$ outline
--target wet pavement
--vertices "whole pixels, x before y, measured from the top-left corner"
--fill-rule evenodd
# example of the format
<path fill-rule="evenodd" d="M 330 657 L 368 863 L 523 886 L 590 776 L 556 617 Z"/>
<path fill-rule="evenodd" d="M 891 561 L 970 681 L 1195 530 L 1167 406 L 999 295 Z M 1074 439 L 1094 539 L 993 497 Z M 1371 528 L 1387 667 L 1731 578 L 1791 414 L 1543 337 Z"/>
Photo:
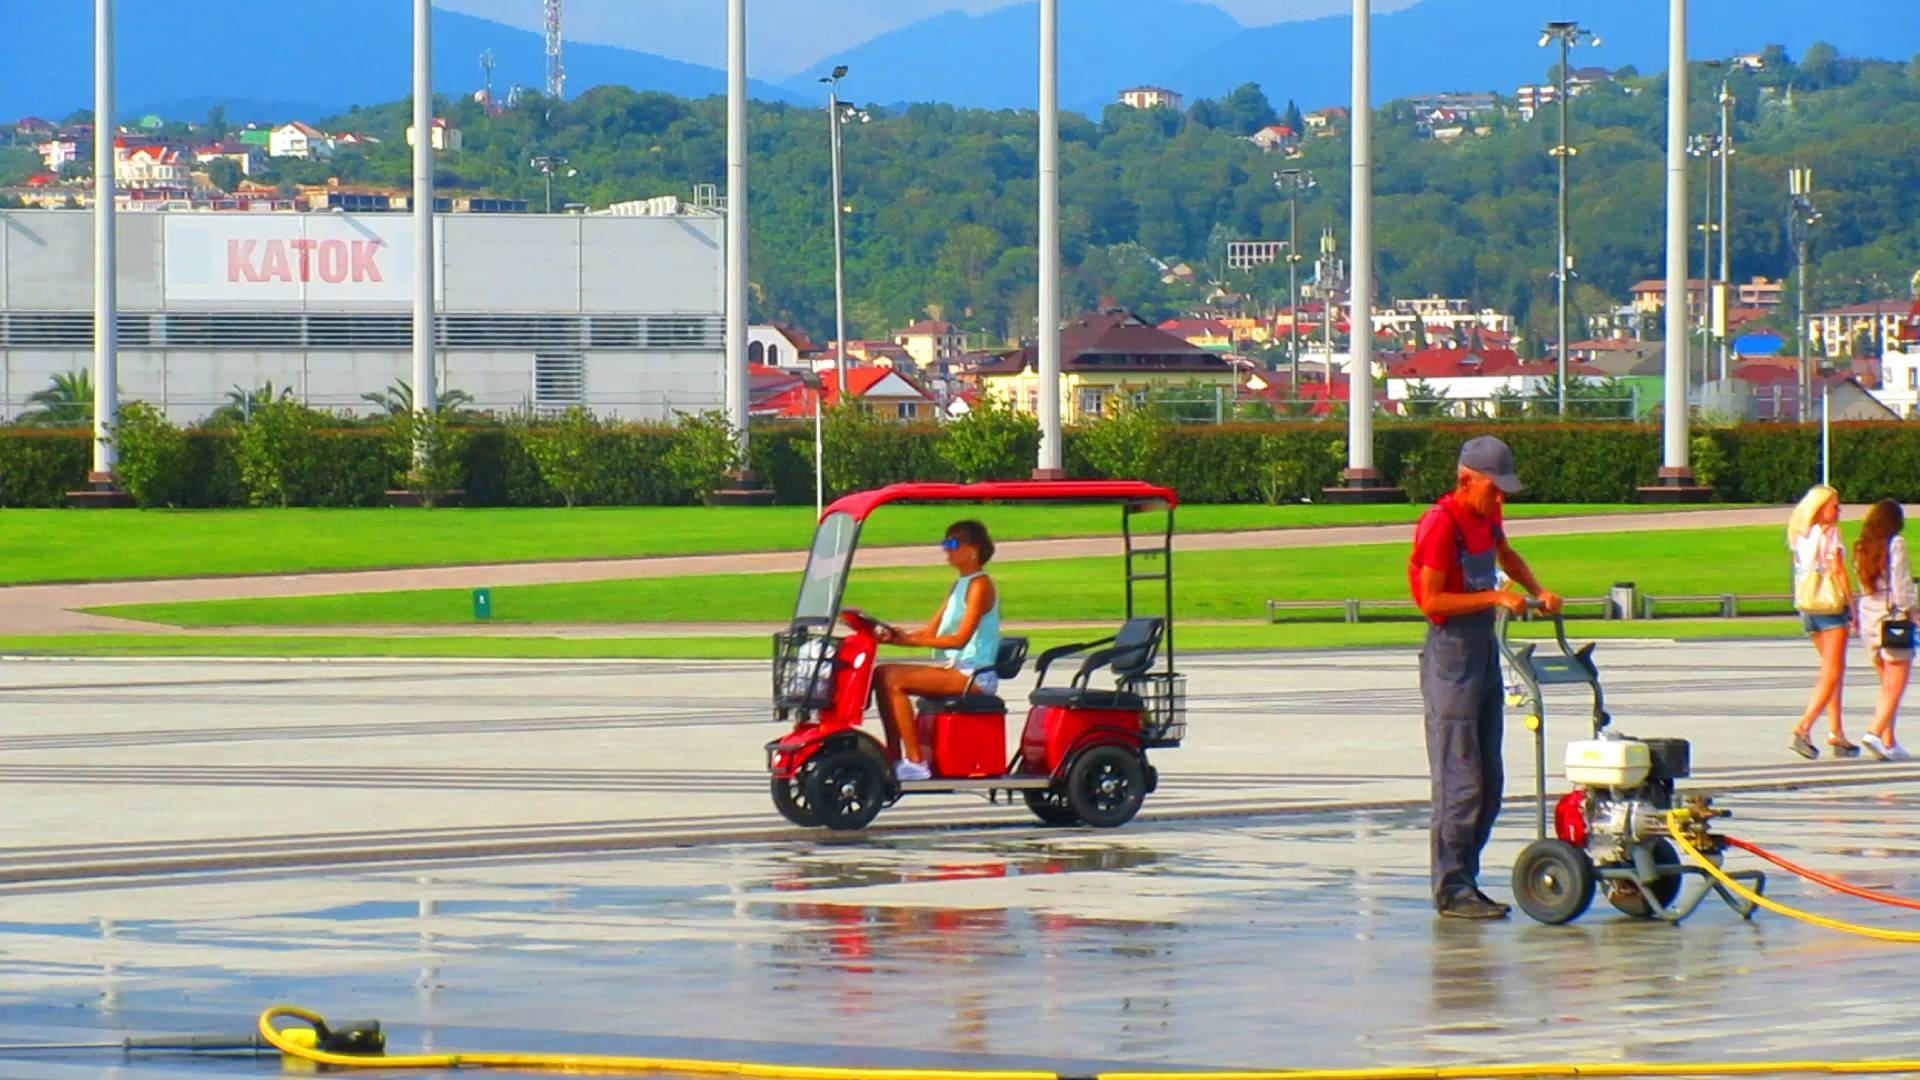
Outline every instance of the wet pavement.
<path fill-rule="evenodd" d="M 1089 832 L 997 831 L 706 847 L 608 859 L 471 863 L 417 870 L 186 880 L 0 899 L 0 1042 L 240 1029 L 264 1005 L 292 1000 L 338 1018 L 376 1016 L 392 1026 L 395 1048 L 558 1050 L 905 1064 L 1353 1066 L 1398 1063 L 1897 1055 L 1909 1049 L 1911 948 L 1840 936 L 1762 913 L 1751 925 L 1713 902 L 1679 928 L 1624 919 L 1603 904 L 1570 927 L 1440 922 L 1424 902 L 1424 821 L 1417 811 L 1364 812 Z M 1828 791 L 1739 797 L 1740 834 L 1850 880 L 1920 896 L 1920 790 Z M 1778 898 L 1826 913 L 1916 930 L 1920 917 L 1776 880 Z M 1504 896 L 1504 866 L 1531 833 L 1526 814 L 1508 814 L 1491 852 L 1490 888 Z M 276 1071 L 270 1063 L 130 1062 L 124 1070 L 143 1076 Z M 0 1075 L 56 1075 L 45 1067 L 88 1068 L 87 1058 L 54 1055 L 0 1063 Z"/>
<path fill-rule="evenodd" d="M 392 1025 L 395 1049 L 533 1049 L 850 1063 L 1090 1066 L 1282 1066 L 1909 1054 L 1911 947 L 1850 938 L 1763 913 L 1749 925 L 1712 900 L 1681 928 L 1624 920 L 1603 904 L 1571 927 L 1438 922 L 1425 902 L 1424 779 L 1409 655 L 1383 650 L 1191 658 L 1197 700 L 1189 745 L 1158 757 L 1165 779 L 1140 820 L 1115 832 L 1041 830 L 1016 810 L 954 796 L 890 809 L 864 838 L 801 837 L 774 819 L 757 766 L 763 673 L 751 664 L 31 664 L 0 667 L 9 712 L 0 753 L 9 827 L 0 848 L 0 1043 L 246 1029 L 260 1007 L 290 1000 L 338 1018 L 376 1016 Z M 1806 646 L 1606 644 L 1599 655 L 1621 728 L 1694 738 L 1695 787 L 1722 790 L 1731 832 L 1853 882 L 1920 897 L 1920 767 L 1791 759 L 1778 743 L 1807 678 Z M 0 1077 L 271 1075 L 274 1062 L 177 1062 L 0 1055 Z M 1775 877 L 1772 895 L 1836 917 L 1920 930 L 1920 912 L 1877 907 Z M 1489 853 L 1488 885 L 1497 895 L 1533 820 L 1513 805 Z M 1514 723 L 1507 753 L 1515 795 L 1531 783 L 1531 748 Z M 1580 728 L 1578 699 L 1555 699 L 1551 749 Z"/>

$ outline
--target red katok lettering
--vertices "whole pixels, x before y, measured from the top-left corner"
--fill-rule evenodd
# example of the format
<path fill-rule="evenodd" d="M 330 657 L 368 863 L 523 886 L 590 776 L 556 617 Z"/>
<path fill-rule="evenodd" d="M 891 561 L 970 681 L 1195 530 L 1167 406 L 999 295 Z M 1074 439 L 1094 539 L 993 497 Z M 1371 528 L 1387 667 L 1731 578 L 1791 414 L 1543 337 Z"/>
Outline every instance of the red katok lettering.
<path fill-rule="evenodd" d="M 350 267 L 353 282 L 384 282 L 376 261 L 376 255 L 384 246 L 383 242 L 378 240 L 364 241 L 351 241 Z"/>

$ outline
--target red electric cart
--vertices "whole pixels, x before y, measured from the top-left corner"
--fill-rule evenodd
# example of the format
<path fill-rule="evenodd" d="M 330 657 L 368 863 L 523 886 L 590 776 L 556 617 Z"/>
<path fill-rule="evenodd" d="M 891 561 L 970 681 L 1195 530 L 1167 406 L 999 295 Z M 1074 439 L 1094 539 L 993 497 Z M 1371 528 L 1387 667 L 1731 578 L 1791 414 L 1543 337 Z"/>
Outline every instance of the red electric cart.
<path fill-rule="evenodd" d="M 775 716 L 792 728 L 766 747 L 773 803 L 783 816 L 798 825 L 857 831 L 904 794 L 967 792 L 995 797 L 1018 792 L 1041 822 L 1057 825 L 1120 826 L 1132 818 L 1158 781 L 1146 752 L 1180 745 L 1186 726 L 1185 677 L 1174 670 L 1172 548 L 1175 492 L 1136 481 L 1009 481 L 971 484 L 915 483 L 850 494 L 828 505 L 818 524 L 790 626 L 774 636 L 773 697 Z M 1042 502 L 1115 504 L 1120 508 L 1125 590 L 1125 617 L 1111 636 L 1049 649 L 1036 659 L 1038 677 L 1021 730 L 1009 756 L 1006 702 L 992 693 L 920 700 L 916 723 L 933 778 L 897 781 L 888 746 L 860 726 L 870 704 L 880 622 L 841 603 L 862 526 L 873 511 L 902 501 L 956 503 Z M 1027 639 L 1003 636 L 995 668 L 1003 683 L 1021 673 L 1027 658 Z M 1053 665 L 1073 657 L 1079 664 L 1071 679 L 1046 686 Z M 1158 516 L 1164 523 L 1144 536 L 1135 527 L 1139 515 Z"/>

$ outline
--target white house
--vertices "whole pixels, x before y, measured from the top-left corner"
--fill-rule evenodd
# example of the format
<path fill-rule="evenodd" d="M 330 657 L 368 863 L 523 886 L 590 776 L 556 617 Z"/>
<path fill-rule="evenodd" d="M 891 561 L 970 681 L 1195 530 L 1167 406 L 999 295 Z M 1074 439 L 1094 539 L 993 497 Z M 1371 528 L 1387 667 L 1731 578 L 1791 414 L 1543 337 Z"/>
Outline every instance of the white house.
<path fill-rule="evenodd" d="M 814 351 L 811 341 L 797 329 L 776 323 L 749 325 L 748 342 L 748 357 L 750 363 L 764 364 L 771 367 L 795 369 L 806 367 L 805 357 Z"/>
<path fill-rule="evenodd" d="M 229 160 L 238 166 L 243 176 L 251 176 L 266 167 L 266 156 L 258 146 L 238 142 L 226 141 L 199 147 L 194 150 L 195 163 L 207 165 L 217 160 Z"/>
<path fill-rule="evenodd" d="M 300 121 L 293 121 L 275 128 L 270 132 L 269 155 L 278 158 L 324 159 L 332 157 L 335 147 L 335 141 L 333 137 Z"/>
<path fill-rule="evenodd" d="M 435 117 L 431 123 L 431 142 L 434 150 L 445 152 L 458 152 L 462 147 L 463 142 L 461 129 L 453 126 L 445 118 Z M 414 145 L 415 129 L 411 124 L 407 128 L 406 139 L 409 146 Z"/>
<path fill-rule="evenodd" d="M 48 170 L 57 174 L 64 165 L 90 158 L 92 154 L 92 144 L 73 136 L 61 135 L 37 144 L 34 148 L 41 156 Z"/>
<path fill-rule="evenodd" d="M 1881 386 L 1872 392 L 1874 397 L 1901 417 L 1909 419 L 1920 418 L 1920 351 L 1913 352 L 1895 351 L 1890 349 L 1881 356 Z"/>
<path fill-rule="evenodd" d="M 128 147 L 123 140 L 116 140 L 114 146 L 115 170 L 115 182 L 123 188 L 184 188 L 192 185 L 191 169 L 178 150 L 160 145 Z"/>
<path fill-rule="evenodd" d="M 1140 86 L 1123 90 L 1119 96 L 1119 102 L 1137 110 L 1160 108 L 1168 108 L 1176 111 L 1182 109 L 1183 99 L 1179 93 L 1165 88 L 1150 86 Z"/>

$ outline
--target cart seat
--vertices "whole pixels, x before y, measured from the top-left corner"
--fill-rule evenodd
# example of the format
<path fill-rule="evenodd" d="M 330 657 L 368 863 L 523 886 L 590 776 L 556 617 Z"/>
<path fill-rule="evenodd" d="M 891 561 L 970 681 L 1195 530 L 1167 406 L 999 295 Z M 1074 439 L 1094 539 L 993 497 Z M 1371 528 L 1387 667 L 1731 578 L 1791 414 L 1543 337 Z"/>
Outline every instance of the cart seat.
<path fill-rule="evenodd" d="M 918 712 L 957 714 L 1006 714 L 1007 707 L 1003 699 L 994 694 L 971 693 L 958 696 L 922 699 L 918 707 Z M 1027 658 L 1029 643 L 1025 637 L 1003 637 L 1000 642 L 993 670 L 998 679 L 1009 680 L 1018 676 Z"/>
<path fill-rule="evenodd" d="M 1092 708 L 1142 711 L 1146 705 L 1140 695 L 1126 690 L 1107 690 L 1068 686 L 1036 689 L 1030 696 L 1030 703 L 1034 705 L 1076 708 Z"/>

